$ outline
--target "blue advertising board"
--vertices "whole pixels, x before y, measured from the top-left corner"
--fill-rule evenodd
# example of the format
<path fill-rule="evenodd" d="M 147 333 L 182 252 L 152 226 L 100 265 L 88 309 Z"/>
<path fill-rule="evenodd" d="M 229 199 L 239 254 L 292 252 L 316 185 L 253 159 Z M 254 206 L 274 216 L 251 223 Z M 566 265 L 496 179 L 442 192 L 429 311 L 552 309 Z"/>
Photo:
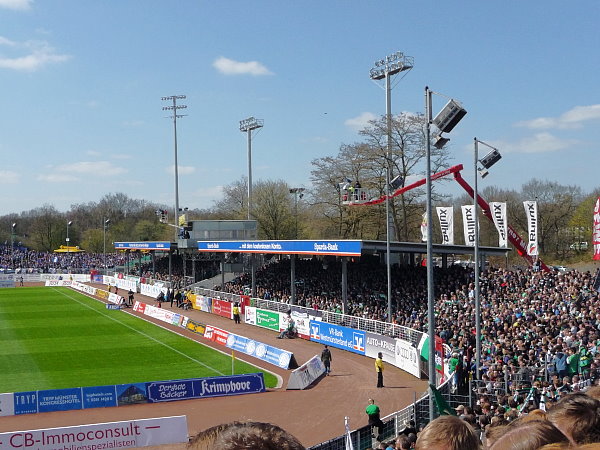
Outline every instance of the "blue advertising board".
<path fill-rule="evenodd" d="M 108 385 L 110 386 L 82 387 L 83 403 L 83 408 L 86 409 L 90 408 L 109 407 L 117 406 L 116 385 Z"/>
<path fill-rule="evenodd" d="M 290 368 L 290 363 L 292 359 L 293 353 L 241 336 L 230 333 L 227 339 L 226 345 L 234 350 L 242 352 L 248 355 L 252 356 L 279 367 L 286 369 Z"/>
<path fill-rule="evenodd" d="M 70 388 L 68 389 L 59 389 L 38 391 L 38 412 L 47 412 L 56 411 L 75 410 L 82 409 L 82 388 Z"/>
<path fill-rule="evenodd" d="M 310 340 L 363 355 L 365 355 L 365 347 L 366 335 L 365 331 L 357 330 L 350 328 L 318 321 L 310 320 Z"/>
<path fill-rule="evenodd" d="M 236 395 L 265 392 L 264 378 L 262 373 L 203 378 L 174 381 L 156 382 L 148 383 L 147 390 L 147 398 L 150 403 L 189 399 Z"/>
<path fill-rule="evenodd" d="M 153 241 L 155 242 L 114 242 L 115 249 L 120 250 L 169 250 L 171 246 L 171 243 L 167 241 L 161 242 Z"/>
<path fill-rule="evenodd" d="M 38 391 L 29 391 L 27 392 L 20 392 L 14 393 L 14 415 L 37 413 L 38 412 L 37 407 L 38 407 L 37 400 Z"/>
<path fill-rule="evenodd" d="M 198 241 L 198 250 L 204 252 L 229 252 L 252 253 L 283 254 L 303 254 L 318 255 L 361 256 L 362 241 L 358 240 L 316 241 L 266 241 Z"/>

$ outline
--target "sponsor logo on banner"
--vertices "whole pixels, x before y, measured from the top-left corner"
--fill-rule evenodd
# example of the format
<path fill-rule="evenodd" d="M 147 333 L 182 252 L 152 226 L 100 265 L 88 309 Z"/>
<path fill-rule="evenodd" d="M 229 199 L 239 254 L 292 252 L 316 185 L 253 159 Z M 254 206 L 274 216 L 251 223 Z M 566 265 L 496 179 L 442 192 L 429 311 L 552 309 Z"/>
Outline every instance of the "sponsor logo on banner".
<path fill-rule="evenodd" d="M 381 335 L 369 332 L 366 332 L 366 344 L 365 355 L 375 359 L 380 351 L 383 355 L 384 361 L 394 364 L 395 362 L 395 347 L 396 343 L 394 338 Z"/>
<path fill-rule="evenodd" d="M 206 330 L 206 326 L 205 325 L 195 321 L 191 319 L 188 319 L 187 323 L 186 328 L 191 331 L 199 334 L 204 335 Z"/>
<path fill-rule="evenodd" d="M 293 355 L 292 353 L 242 336 L 231 334 L 229 334 L 226 344 L 226 346 L 232 349 L 260 359 L 269 363 L 288 370 Z"/>
<path fill-rule="evenodd" d="M 2 442 L 2 448 L 23 448 L 40 450 L 63 449 L 67 450 L 84 449 L 132 448 L 170 444 L 183 443 L 188 441 L 187 416 L 175 416 L 171 417 L 158 418 L 75 426 L 0 433 L 0 442 Z"/>
<path fill-rule="evenodd" d="M 454 234 L 453 211 L 453 207 L 436 207 L 437 212 L 439 220 L 442 237 L 442 244 L 447 245 L 454 245 Z"/>
<path fill-rule="evenodd" d="M 86 387 L 82 387 L 82 391 L 83 409 L 103 407 L 113 407 L 117 406 L 116 385 L 112 385 L 110 386 Z"/>
<path fill-rule="evenodd" d="M 507 206 L 505 202 L 490 202 L 489 205 L 492 218 L 498 232 L 499 236 L 499 247 L 507 248 L 508 244 L 507 225 Z"/>
<path fill-rule="evenodd" d="M 526 214 L 528 226 L 528 235 L 527 254 L 530 256 L 535 256 L 539 255 L 538 244 L 538 228 L 537 205 L 537 201 L 525 201 L 523 202 Z"/>
<path fill-rule="evenodd" d="M 30 391 L 28 392 L 22 392 L 14 393 L 14 411 L 15 415 L 36 413 L 38 412 L 37 405 L 37 391 Z"/>
<path fill-rule="evenodd" d="M 309 386 L 322 375 L 325 373 L 325 367 L 320 359 L 320 355 L 314 355 L 311 359 L 301 366 L 293 371 L 290 376 L 286 390 L 287 389 L 303 389 Z"/>
<path fill-rule="evenodd" d="M 280 313 L 273 311 L 265 310 L 257 308 L 256 311 L 256 325 L 262 327 L 277 331 L 281 331 L 280 324 Z"/>
<path fill-rule="evenodd" d="M 246 307 L 245 310 L 245 323 L 252 325 L 256 325 L 256 308 L 254 307 Z"/>
<path fill-rule="evenodd" d="M 82 409 L 82 395 L 81 388 L 72 388 L 70 389 L 62 389 L 38 391 L 38 412 L 60 411 L 78 409 Z"/>
<path fill-rule="evenodd" d="M 593 219 L 593 234 L 592 238 L 593 246 L 593 260 L 600 260 L 600 198 L 598 198 L 595 205 Z"/>
<path fill-rule="evenodd" d="M 416 377 L 420 377 L 419 357 L 419 353 L 417 348 L 413 346 L 410 342 L 399 339 L 396 339 L 395 346 L 395 366 L 411 374 Z"/>
<path fill-rule="evenodd" d="M 319 342 L 359 354 L 365 355 L 365 332 L 356 330 L 350 328 L 332 324 L 315 321 L 310 321 L 311 333 L 311 340 Z"/>
<path fill-rule="evenodd" d="M 178 400 L 247 394 L 265 392 L 265 387 L 262 373 L 250 374 L 182 380 L 149 383 L 147 388 L 148 396 L 148 401 L 152 403 Z"/>
<path fill-rule="evenodd" d="M 213 299 L 212 304 L 212 313 L 217 315 L 231 319 L 233 317 L 232 312 L 232 303 L 228 301 L 216 299 Z"/>
<path fill-rule="evenodd" d="M 309 339 L 310 335 L 310 316 L 306 312 L 295 309 L 297 307 L 292 307 L 291 316 L 295 323 L 295 327 L 298 334 L 301 338 Z"/>
<path fill-rule="evenodd" d="M 211 326 L 207 325 L 205 330 L 204 337 L 209 340 L 222 345 L 227 345 L 227 339 L 229 334 L 227 331 Z"/>
<path fill-rule="evenodd" d="M 428 226 L 427 217 L 427 212 L 425 212 L 422 216 L 422 220 L 421 225 L 420 227 L 422 236 L 421 241 L 426 243 L 427 239 L 427 230 Z"/>
<path fill-rule="evenodd" d="M 464 234 L 465 246 L 475 246 L 475 226 L 474 205 L 461 205 L 463 220 Z"/>

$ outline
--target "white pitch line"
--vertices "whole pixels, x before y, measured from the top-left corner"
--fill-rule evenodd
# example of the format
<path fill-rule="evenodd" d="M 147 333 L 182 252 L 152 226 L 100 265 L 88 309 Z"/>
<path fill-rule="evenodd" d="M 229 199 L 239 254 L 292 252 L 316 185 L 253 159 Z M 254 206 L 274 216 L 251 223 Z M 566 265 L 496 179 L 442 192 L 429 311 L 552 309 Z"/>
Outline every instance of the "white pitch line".
<path fill-rule="evenodd" d="M 75 301 L 81 305 L 109 319 L 114 321 L 127 328 L 165 347 L 174 352 L 179 354 L 200 365 L 221 375 L 221 376 L 225 376 L 225 374 L 214 368 L 184 353 L 161 341 L 118 320 L 114 317 L 105 313 L 96 310 L 92 308 L 88 305 L 80 301 L 76 298 L 71 296 L 66 293 L 53 288 L 54 292 L 58 292 L 67 297 Z"/>

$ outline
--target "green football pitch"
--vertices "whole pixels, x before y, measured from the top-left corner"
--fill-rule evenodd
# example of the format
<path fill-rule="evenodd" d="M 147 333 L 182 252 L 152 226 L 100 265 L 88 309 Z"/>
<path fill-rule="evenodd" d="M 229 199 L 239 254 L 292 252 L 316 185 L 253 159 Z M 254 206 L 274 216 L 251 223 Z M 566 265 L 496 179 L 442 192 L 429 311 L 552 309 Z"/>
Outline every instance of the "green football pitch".
<path fill-rule="evenodd" d="M 61 287 L 0 288 L 0 392 L 10 392 L 119 384 L 232 375 L 232 359 L 228 349 L 223 353 L 119 310 L 108 310 L 104 304 L 70 289 Z M 263 372 L 266 386 L 274 387 L 277 381 L 274 375 L 235 358 L 234 363 L 235 374 Z"/>

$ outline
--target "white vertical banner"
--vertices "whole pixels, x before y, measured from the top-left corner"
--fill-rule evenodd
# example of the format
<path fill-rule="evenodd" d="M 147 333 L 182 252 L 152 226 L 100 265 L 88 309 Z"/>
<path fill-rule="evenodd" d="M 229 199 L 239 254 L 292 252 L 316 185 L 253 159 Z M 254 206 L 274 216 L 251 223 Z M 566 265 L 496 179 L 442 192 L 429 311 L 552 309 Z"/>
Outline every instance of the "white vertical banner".
<path fill-rule="evenodd" d="M 426 242 L 427 240 L 427 211 L 423 214 L 422 219 L 421 228 L 422 238 L 422 242 Z"/>
<path fill-rule="evenodd" d="M 530 256 L 539 256 L 538 245 L 538 226 L 537 201 L 525 201 L 523 202 L 527 218 L 528 228 L 528 235 L 527 254 Z"/>
<path fill-rule="evenodd" d="M 600 260 L 600 198 L 598 198 L 595 205 L 593 219 L 593 233 L 592 237 L 593 249 L 593 260 Z"/>
<path fill-rule="evenodd" d="M 475 226 L 474 205 L 461 205 L 463 220 L 464 234 L 465 246 L 475 246 Z"/>
<path fill-rule="evenodd" d="M 505 202 L 490 202 L 489 205 L 491 214 L 495 225 L 499 235 L 499 247 L 506 248 L 508 247 L 507 230 L 507 206 Z"/>
<path fill-rule="evenodd" d="M 454 234 L 453 211 L 453 207 L 452 206 L 448 207 L 436 207 L 437 212 L 439 220 L 441 233 L 442 237 L 442 244 L 449 245 L 454 245 Z"/>

